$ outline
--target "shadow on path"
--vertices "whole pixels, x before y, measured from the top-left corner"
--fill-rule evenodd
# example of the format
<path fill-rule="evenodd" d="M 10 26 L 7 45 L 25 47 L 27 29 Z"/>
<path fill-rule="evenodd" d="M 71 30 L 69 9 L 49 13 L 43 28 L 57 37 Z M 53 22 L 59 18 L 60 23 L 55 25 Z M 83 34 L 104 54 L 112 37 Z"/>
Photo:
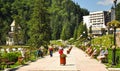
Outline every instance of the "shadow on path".
<path fill-rule="evenodd" d="M 74 66 L 76 64 L 67 64 L 64 66 Z"/>

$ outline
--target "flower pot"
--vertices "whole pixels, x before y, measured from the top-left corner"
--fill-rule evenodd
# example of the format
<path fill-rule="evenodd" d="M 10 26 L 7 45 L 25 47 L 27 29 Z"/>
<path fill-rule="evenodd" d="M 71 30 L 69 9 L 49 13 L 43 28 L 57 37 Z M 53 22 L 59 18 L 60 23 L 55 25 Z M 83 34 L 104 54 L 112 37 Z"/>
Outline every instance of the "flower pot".
<path fill-rule="evenodd" d="M 60 65 L 65 65 L 66 63 L 66 57 L 60 57 Z"/>

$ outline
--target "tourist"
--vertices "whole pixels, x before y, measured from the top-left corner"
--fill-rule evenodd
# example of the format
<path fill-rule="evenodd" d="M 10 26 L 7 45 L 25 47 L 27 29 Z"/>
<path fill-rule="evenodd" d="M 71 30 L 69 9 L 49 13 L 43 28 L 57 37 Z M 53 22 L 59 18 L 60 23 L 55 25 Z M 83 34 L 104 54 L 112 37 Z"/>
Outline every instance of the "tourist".
<path fill-rule="evenodd" d="M 59 53 L 60 55 L 63 54 L 63 48 L 61 47 L 59 47 Z"/>
<path fill-rule="evenodd" d="M 51 46 L 53 45 L 49 46 L 49 52 L 51 58 L 53 55 L 53 46 Z"/>
<path fill-rule="evenodd" d="M 108 50 L 107 47 L 104 51 L 101 47 L 100 52 L 100 53 L 98 57 L 97 58 L 101 64 L 102 60 L 102 59 L 106 58 L 108 54 Z"/>
<path fill-rule="evenodd" d="M 93 58 L 98 55 L 97 49 L 95 47 L 93 51 L 93 52 L 90 57 Z"/>

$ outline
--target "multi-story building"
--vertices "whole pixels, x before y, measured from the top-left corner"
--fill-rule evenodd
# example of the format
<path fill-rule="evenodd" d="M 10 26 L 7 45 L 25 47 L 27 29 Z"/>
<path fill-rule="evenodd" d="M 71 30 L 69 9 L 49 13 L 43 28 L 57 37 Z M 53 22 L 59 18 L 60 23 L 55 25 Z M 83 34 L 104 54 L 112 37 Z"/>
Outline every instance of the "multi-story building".
<path fill-rule="evenodd" d="M 105 30 L 106 30 L 106 24 L 107 24 L 107 22 L 109 22 L 111 18 L 110 18 L 110 12 L 109 11 L 97 11 L 97 12 L 90 12 L 90 14 L 87 17 L 85 16 L 83 18 L 84 23 L 86 23 L 89 30 L 89 27 L 91 27 L 92 30 L 92 34 L 94 34 L 94 35 L 102 35 L 102 34 L 105 34 Z M 89 19 L 89 21 L 86 22 L 86 20 L 88 20 Z M 87 17 L 88 17 L 88 18 Z M 87 19 L 86 18 L 87 18 Z"/>
<path fill-rule="evenodd" d="M 90 24 L 91 26 L 90 21 L 90 16 L 89 15 L 87 16 L 83 16 L 83 23 L 86 24 L 86 25 L 89 30 Z"/>

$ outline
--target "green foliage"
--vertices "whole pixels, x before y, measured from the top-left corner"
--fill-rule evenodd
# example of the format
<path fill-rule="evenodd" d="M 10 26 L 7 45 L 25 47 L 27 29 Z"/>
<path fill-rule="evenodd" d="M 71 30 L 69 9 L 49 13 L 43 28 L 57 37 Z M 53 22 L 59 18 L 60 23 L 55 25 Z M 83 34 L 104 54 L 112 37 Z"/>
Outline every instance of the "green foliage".
<path fill-rule="evenodd" d="M 61 54 L 60 57 L 63 58 L 67 57 L 67 55 L 65 54 Z"/>
<path fill-rule="evenodd" d="M 85 15 L 87 15 L 89 13 L 86 9 L 80 8 L 80 6 L 76 4 L 71 0 L 0 0 L 0 38 L 0 45 L 2 45 L 6 43 L 6 38 L 8 35 L 9 30 L 10 32 L 10 25 L 14 19 L 16 23 L 16 24 L 20 26 L 21 28 L 19 34 L 15 34 L 15 38 L 14 36 L 15 42 L 21 41 L 25 43 L 24 44 L 30 43 L 32 45 L 36 47 L 38 47 L 41 45 L 45 45 L 49 44 L 49 40 L 52 39 L 58 39 L 62 38 L 64 40 L 68 39 L 74 36 L 75 27 L 78 26 L 78 22 L 79 24 L 82 20 L 82 16 Z M 16 32 L 18 32 L 17 30 Z"/>
<path fill-rule="evenodd" d="M 82 21 L 75 30 L 74 37 L 74 39 L 77 39 L 82 37 L 83 38 L 87 38 L 88 34 L 87 36 L 87 29 L 86 25 L 82 24 L 84 23 Z"/>
<path fill-rule="evenodd" d="M 13 62 L 17 62 L 18 58 L 20 55 L 20 53 L 16 52 L 12 52 L 8 53 L 3 53 L 2 56 L 4 58 L 8 59 L 8 60 Z"/>
<path fill-rule="evenodd" d="M 51 33 L 51 30 L 49 26 L 50 26 L 49 23 L 49 14 L 47 10 L 47 3 L 46 5 L 47 2 L 43 0 L 36 0 L 35 3 L 35 5 L 32 19 L 29 21 L 29 30 L 30 28 L 29 33 L 30 39 L 29 40 L 29 44 L 36 47 L 41 47 L 39 46 L 43 45 L 45 46 L 49 44 L 50 37 Z"/>
<path fill-rule="evenodd" d="M 108 63 L 106 64 L 108 68 L 110 68 L 112 64 L 112 49 L 110 47 L 108 50 L 109 55 L 108 53 Z M 120 58 L 120 48 L 117 48 L 116 51 L 116 57 L 119 56 Z M 111 67 L 115 68 L 120 68 L 120 59 L 118 63 L 119 64 L 117 64 L 114 66 Z"/>
<path fill-rule="evenodd" d="M 62 41 L 58 40 L 52 40 L 51 39 L 50 44 L 60 45 L 58 46 L 64 46 L 64 43 Z"/>
<path fill-rule="evenodd" d="M 28 4 L 32 2 L 33 1 L 25 0 L 10 0 L 12 1 L 8 0 L 1 0 L 0 3 L 0 23 L 1 21 L 0 28 L 1 28 L 0 31 L 0 37 L 3 37 L 1 38 L 0 39 L 0 44 L 5 44 L 6 38 L 8 35 L 9 30 L 10 32 L 10 25 L 14 19 L 15 20 L 17 25 L 18 23 L 21 28 L 21 35 L 18 37 L 16 34 L 17 38 L 21 39 L 24 43 L 26 43 L 28 35 L 27 36 L 27 32 L 26 34 L 28 28 L 27 28 L 26 24 L 30 17 L 32 11 L 29 10 L 33 8 Z M 16 40 L 17 42 L 17 39 Z"/>
<path fill-rule="evenodd" d="M 114 40 L 113 39 L 113 35 L 107 35 L 100 37 L 96 37 L 93 39 L 92 40 L 92 44 L 95 45 L 107 47 L 111 47 L 111 45 L 112 45 Z"/>
<path fill-rule="evenodd" d="M 66 40 L 70 38 L 72 34 L 71 35 L 70 28 L 70 24 L 68 22 L 64 24 L 61 35 L 61 39 Z"/>
<path fill-rule="evenodd" d="M 74 39 L 77 39 L 77 26 L 74 31 Z"/>
<path fill-rule="evenodd" d="M 49 7 L 50 14 L 51 12 L 50 20 L 52 32 L 52 37 L 53 41 L 55 39 L 60 39 L 60 38 L 64 40 L 68 39 L 74 36 L 74 31 L 76 26 L 78 26 L 77 24 L 81 22 L 82 20 L 82 16 L 88 14 L 88 11 L 84 9 L 82 9 L 78 6 L 80 5 L 77 5 L 70 0 L 52 0 L 52 4 L 50 8 Z"/>
<path fill-rule="evenodd" d="M 116 16 L 116 18 L 119 22 L 120 20 L 120 3 L 118 3 L 115 10 L 116 14 L 115 12 Z"/>
<path fill-rule="evenodd" d="M 68 41 L 68 44 L 73 44 L 76 40 L 74 38 L 70 38 Z"/>

